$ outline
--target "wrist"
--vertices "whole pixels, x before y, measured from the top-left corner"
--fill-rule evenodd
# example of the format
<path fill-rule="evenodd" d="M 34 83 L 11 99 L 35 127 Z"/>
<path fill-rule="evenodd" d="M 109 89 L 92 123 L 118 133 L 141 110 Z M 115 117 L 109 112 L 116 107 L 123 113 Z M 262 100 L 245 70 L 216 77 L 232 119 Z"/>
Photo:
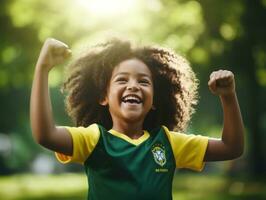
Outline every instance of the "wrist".
<path fill-rule="evenodd" d="M 236 98 L 236 92 L 234 91 L 231 92 L 226 94 L 223 94 L 219 95 L 220 99 L 223 101 L 230 101 Z"/>
<path fill-rule="evenodd" d="M 50 65 L 46 63 L 41 63 L 37 62 L 36 67 L 36 71 L 43 73 L 49 73 L 49 72 L 52 68 L 53 66 Z"/>

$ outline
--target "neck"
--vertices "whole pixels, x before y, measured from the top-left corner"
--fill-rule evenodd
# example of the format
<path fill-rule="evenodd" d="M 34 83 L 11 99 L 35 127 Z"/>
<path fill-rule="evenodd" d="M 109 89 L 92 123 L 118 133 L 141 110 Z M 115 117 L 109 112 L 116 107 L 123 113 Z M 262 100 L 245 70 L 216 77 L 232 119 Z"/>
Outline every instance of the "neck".
<path fill-rule="evenodd" d="M 131 123 L 125 122 L 120 122 L 122 121 L 117 122 L 113 121 L 113 125 L 112 129 L 119 132 L 124 134 L 131 138 L 132 139 L 137 139 L 143 135 L 143 131 L 142 122 L 135 123 L 129 122 Z"/>

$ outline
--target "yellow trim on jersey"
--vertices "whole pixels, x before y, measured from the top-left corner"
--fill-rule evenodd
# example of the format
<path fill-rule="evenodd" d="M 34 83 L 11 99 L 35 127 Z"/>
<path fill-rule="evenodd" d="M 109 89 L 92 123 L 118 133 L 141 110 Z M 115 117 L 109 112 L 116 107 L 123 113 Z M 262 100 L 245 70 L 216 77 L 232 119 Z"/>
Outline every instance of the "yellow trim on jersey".
<path fill-rule="evenodd" d="M 108 131 L 113 135 L 122 139 L 132 144 L 137 146 L 138 145 L 142 143 L 148 139 L 150 135 L 146 130 L 144 130 L 144 134 L 140 137 L 137 139 L 133 139 L 124 134 L 112 129 Z"/>
<path fill-rule="evenodd" d="M 99 140 L 100 135 L 100 131 L 97 124 L 93 124 L 87 127 L 65 127 L 68 131 L 72 137 L 73 145 L 73 155 L 71 156 L 67 156 L 61 153 L 55 153 L 57 158 L 60 162 L 66 164 L 64 163 L 73 162 L 84 163 L 85 161 L 92 152 L 97 144 Z"/>
<path fill-rule="evenodd" d="M 169 131 L 164 125 L 163 127 L 167 135 L 171 145 L 175 159 L 177 168 L 188 168 L 197 171 L 201 171 L 203 168 L 205 164 L 203 161 L 205 153 L 207 148 L 208 142 L 208 137 L 206 137 L 199 135 L 189 135 L 181 133 Z"/>

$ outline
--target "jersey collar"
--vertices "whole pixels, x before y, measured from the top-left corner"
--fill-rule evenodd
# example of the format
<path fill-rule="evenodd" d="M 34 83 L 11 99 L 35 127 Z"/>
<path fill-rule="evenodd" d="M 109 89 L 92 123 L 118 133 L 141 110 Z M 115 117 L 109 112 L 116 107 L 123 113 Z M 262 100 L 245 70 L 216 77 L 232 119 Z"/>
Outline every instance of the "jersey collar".
<path fill-rule="evenodd" d="M 140 137 L 137 139 L 133 139 L 124 134 L 112 129 L 108 131 L 110 132 L 108 133 L 110 133 L 115 136 L 120 138 L 136 146 L 140 145 L 142 143 L 148 139 L 150 135 L 148 131 L 144 130 L 144 134 Z"/>

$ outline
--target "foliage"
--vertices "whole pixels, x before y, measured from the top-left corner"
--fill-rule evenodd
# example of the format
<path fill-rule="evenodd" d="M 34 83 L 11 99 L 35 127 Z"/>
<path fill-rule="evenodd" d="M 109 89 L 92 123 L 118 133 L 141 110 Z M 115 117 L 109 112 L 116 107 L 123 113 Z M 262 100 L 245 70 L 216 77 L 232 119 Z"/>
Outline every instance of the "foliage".
<path fill-rule="evenodd" d="M 87 191 L 86 175 L 72 174 L 62 174 L 55 176 L 56 175 L 43 176 L 29 175 L 5 177 L 0 177 L 0 196 L 6 200 L 27 200 L 32 199 L 36 200 L 57 199 L 74 199 L 78 200 L 85 199 Z M 220 200 L 224 199 L 235 200 L 253 199 L 260 200 L 265 199 L 266 195 L 266 187 L 265 182 L 253 181 L 247 181 L 243 179 L 228 179 L 224 177 L 207 175 L 209 176 L 191 174 L 177 174 L 173 183 L 173 199 L 190 200 L 202 199 L 211 200 Z"/>
<path fill-rule="evenodd" d="M 219 0 L 215 1 L 209 0 L 200 1 L 192 0 L 152 0 L 146 1 L 114 0 L 110 1 L 100 0 L 60 0 L 56 1 L 50 0 L 1 0 L 0 5 L 0 24 L 1 28 L 0 47 L 0 132 L 9 135 L 18 135 L 11 138 L 20 138 L 13 148 L 23 152 L 16 154 L 17 162 L 6 159 L 0 151 L 0 169 L 2 174 L 8 171 L 18 171 L 24 163 L 30 162 L 40 149 L 33 145 L 33 140 L 30 136 L 29 115 L 29 104 L 30 88 L 35 64 L 43 41 L 48 37 L 55 37 L 69 44 L 73 50 L 74 56 L 78 54 L 89 45 L 94 44 L 111 35 L 118 35 L 144 43 L 153 43 L 172 48 L 186 56 L 191 63 L 201 82 L 200 92 L 201 100 L 188 132 L 199 133 L 219 137 L 222 123 L 222 113 L 218 100 L 209 93 L 207 86 L 208 77 L 211 71 L 224 67 L 235 72 L 237 90 L 245 124 L 247 129 L 249 149 L 245 169 L 252 168 L 254 173 L 263 174 L 266 168 L 265 141 L 265 121 L 266 79 L 266 43 L 265 36 L 266 29 L 260 21 L 266 18 L 265 13 L 266 4 L 264 0 L 244 1 L 237 0 L 227 1 Z M 62 95 L 57 91 L 62 79 L 63 67 L 58 67 L 52 71 L 50 78 L 51 92 L 55 118 L 59 124 L 70 124 L 69 119 L 65 116 Z M 9 166 L 17 166 L 16 170 Z"/>

